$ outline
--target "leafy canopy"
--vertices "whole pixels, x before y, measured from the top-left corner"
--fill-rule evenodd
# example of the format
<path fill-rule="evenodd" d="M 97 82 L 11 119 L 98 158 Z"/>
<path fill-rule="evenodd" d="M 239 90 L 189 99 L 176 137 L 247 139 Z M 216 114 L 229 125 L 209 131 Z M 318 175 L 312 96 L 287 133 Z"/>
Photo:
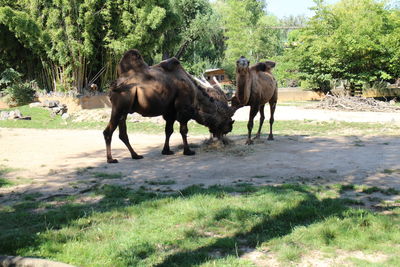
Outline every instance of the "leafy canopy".
<path fill-rule="evenodd" d="M 388 80 L 399 76 L 400 63 L 399 58 L 400 43 L 399 32 L 400 21 L 399 10 L 387 8 L 384 2 L 372 0 L 343 0 L 334 5 L 326 5 L 324 1 L 315 1 L 316 5 L 315 9 L 316 15 L 309 20 L 307 27 L 299 31 L 287 54 L 293 63 L 294 62 L 301 73 L 302 79 L 309 82 L 312 87 L 323 88 L 328 86 L 330 81 L 334 79 L 346 80 L 353 84 L 360 84 L 364 82 L 371 82 L 381 80 Z"/>

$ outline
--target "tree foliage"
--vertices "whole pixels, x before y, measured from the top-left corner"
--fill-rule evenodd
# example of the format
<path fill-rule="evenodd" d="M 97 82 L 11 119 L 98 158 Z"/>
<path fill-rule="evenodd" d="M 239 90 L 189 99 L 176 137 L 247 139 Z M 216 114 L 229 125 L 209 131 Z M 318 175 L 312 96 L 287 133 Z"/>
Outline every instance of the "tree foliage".
<path fill-rule="evenodd" d="M 9 68 L 3 71 L 0 75 L 0 92 L 4 93 L 6 100 L 9 104 L 14 106 L 21 105 L 29 103 L 34 99 L 35 91 L 33 87 L 35 83 L 34 81 L 27 83 L 22 81 L 22 75 L 13 69 Z"/>
<path fill-rule="evenodd" d="M 302 79 L 312 87 L 329 90 L 329 81 L 338 79 L 346 80 L 352 84 L 360 84 L 366 82 L 372 82 L 380 80 L 388 80 L 399 76 L 400 61 L 398 57 L 400 48 L 399 11 L 386 8 L 384 2 L 372 0 L 343 0 L 334 5 L 326 5 L 324 1 L 316 0 L 315 16 L 310 19 L 306 27 L 296 34 L 296 40 L 292 41 L 291 46 L 287 54 L 300 72 Z"/>
<path fill-rule="evenodd" d="M 287 84 L 300 78 L 312 87 L 326 87 L 332 79 L 344 79 L 354 83 L 369 82 L 400 77 L 400 13 L 398 4 L 389 6 L 377 0 L 343 0 L 334 5 L 326 5 L 323 0 L 315 0 L 315 16 L 307 21 L 304 17 L 288 17 L 280 20 L 267 12 L 267 7 L 264 0 L 136 0 L 0 0 L 0 73 L 10 67 L 23 74 L 23 79 L 34 80 L 49 90 L 81 90 L 95 81 L 101 88 L 116 77 L 115 67 L 122 53 L 131 48 L 139 49 L 149 64 L 176 55 L 191 73 L 200 74 L 207 68 L 224 67 L 232 79 L 236 60 L 244 54 L 252 63 L 272 58 L 278 62 L 276 72 L 280 80 Z M 304 29 L 292 31 L 277 29 L 277 26 L 299 26 L 308 25 Z"/>
<path fill-rule="evenodd" d="M 0 23 L 24 48 L 29 50 L 34 56 L 40 58 L 43 69 L 43 74 L 51 87 L 56 90 L 62 88 L 75 88 L 79 90 L 85 86 L 90 78 L 113 58 L 117 58 L 121 54 L 128 49 L 134 47 L 142 50 L 145 56 L 150 57 L 155 54 L 155 49 L 159 43 L 159 39 L 170 21 L 167 15 L 170 11 L 170 4 L 168 0 L 133 0 L 129 1 L 81 0 L 68 1 L 64 0 L 41 1 L 37 0 L 19 0 L 11 6 L 5 1 L 0 9 Z M 109 67 L 114 69 L 112 62 Z"/>
<path fill-rule="evenodd" d="M 53 90 L 64 90 L 75 89 L 80 91 L 92 81 L 98 74 L 102 74 L 101 85 L 115 78 L 115 66 L 121 55 L 128 49 L 135 48 L 140 50 L 148 63 L 152 64 L 155 58 L 177 56 L 191 66 L 197 60 L 213 62 L 223 47 L 221 40 L 221 27 L 212 24 L 218 21 L 208 0 L 131 0 L 127 1 L 121 0 L 110 1 L 102 0 L 18 0 L 14 1 L 0 0 L 0 43 L 4 49 L 0 49 L 0 63 L 4 63 L 0 71 L 8 67 L 12 67 L 26 74 L 26 78 L 36 78 L 43 86 Z M 24 58 L 30 58 L 29 68 L 24 67 Z M 25 52 L 20 55 L 18 51 Z"/>
<path fill-rule="evenodd" d="M 260 0 L 221 0 L 217 2 L 218 10 L 223 20 L 224 34 L 226 38 L 225 67 L 232 78 L 236 60 L 241 56 L 245 56 L 253 63 L 279 55 L 283 52 L 283 46 L 284 34 L 278 29 L 273 28 L 281 24 L 275 16 L 266 14 L 266 9 L 265 2 Z"/>

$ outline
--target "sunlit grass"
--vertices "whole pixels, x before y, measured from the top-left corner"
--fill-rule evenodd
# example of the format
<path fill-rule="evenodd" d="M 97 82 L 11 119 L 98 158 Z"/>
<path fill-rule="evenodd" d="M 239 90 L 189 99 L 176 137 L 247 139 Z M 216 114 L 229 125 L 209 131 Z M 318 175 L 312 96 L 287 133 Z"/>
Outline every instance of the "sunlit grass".
<path fill-rule="evenodd" d="M 118 186 L 104 185 L 87 196 L 101 199 L 93 204 L 83 204 L 72 198 L 63 200 L 63 206 L 36 202 L 36 195 L 22 196 L 20 203 L 0 208 L 0 254 L 6 254 L 49 258 L 79 266 L 255 266 L 252 262 L 240 258 L 243 248 L 269 249 L 279 262 L 298 262 L 311 251 L 331 251 L 331 257 L 335 257 L 335 251 L 361 251 L 365 253 L 379 252 L 387 257 L 383 266 L 397 266 L 400 262 L 400 230 L 400 209 L 393 209 L 391 215 L 384 215 L 361 209 L 355 209 L 348 206 L 346 200 L 323 194 L 322 188 L 294 185 L 255 187 L 247 185 L 231 187 L 213 186 L 207 189 L 197 186 L 192 186 L 177 193 L 166 195 L 141 190 L 133 191 Z M 330 188 L 340 195 L 340 186 Z M 346 186 L 346 191 L 354 188 Z"/>
<path fill-rule="evenodd" d="M 389 123 L 369 123 L 318 121 L 306 120 L 300 121 L 295 120 L 291 121 L 275 121 L 273 128 L 275 134 L 280 135 L 349 135 L 364 134 L 387 135 L 398 135 L 400 131 L 400 125 Z M 27 106 L 18 107 L 24 116 L 31 116 L 32 120 L 28 121 L 20 120 L 6 120 L 0 121 L 0 127 L 13 128 L 61 129 L 90 129 L 103 130 L 107 124 L 106 122 L 74 122 L 70 120 L 64 121 L 59 115 L 51 119 L 50 112 L 42 108 L 31 108 Z M 165 123 L 141 122 L 128 122 L 128 132 L 133 133 L 164 134 Z M 189 135 L 205 135 L 209 134 L 209 129 L 190 120 L 189 125 Z M 233 130 L 228 136 L 247 134 L 247 121 L 236 121 L 234 125 Z M 266 134 L 269 128 L 268 120 L 264 124 L 263 133 Z M 175 133 L 179 133 L 179 124 L 175 122 Z M 253 133 L 255 133 L 259 122 L 255 121 Z"/>

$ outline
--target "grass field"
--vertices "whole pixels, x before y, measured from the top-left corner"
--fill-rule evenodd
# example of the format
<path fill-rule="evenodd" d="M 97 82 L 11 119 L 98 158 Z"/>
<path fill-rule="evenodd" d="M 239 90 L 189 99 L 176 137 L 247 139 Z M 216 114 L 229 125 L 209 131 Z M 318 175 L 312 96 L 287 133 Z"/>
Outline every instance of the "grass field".
<path fill-rule="evenodd" d="M 322 122 L 307 120 L 302 121 L 276 121 L 274 124 L 274 133 L 282 135 L 350 135 L 359 133 L 368 134 L 391 135 L 397 135 L 400 131 L 400 126 L 388 123 L 367 123 L 345 122 Z M 18 108 L 25 116 L 32 116 L 32 121 L 18 120 L 6 120 L 0 121 L 0 127 L 9 128 L 26 128 L 49 129 L 92 129 L 103 130 L 107 124 L 106 122 L 74 122 L 69 120 L 65 121 L 59 116 L 50 117 L 50 112 L 41 108 L 31 108 L 28 106 L 23 106 Z M 160 124 L 149 122 L 128 122 L 128 131 L 131 132 L 154 134 L 163 134 L 165 123 Z M 202 135 L 210 133 L 207 128 L 192 121 L 189 124 L 189 135 Z M 247 133 L 247 122 L 243 121 L 239 121 L 234 123 L 233 131 L 228 135 L 242 135 Z M 268 120 L 264 124 L 264 133 L 268 128 Z M 178 123 L 175 123 L 175 131 L 179 132 Z M 255 122 L 254 133 L 259 123 Z"/>
<path fill-rule="evenodd" d="M 42 257 L 64 262 L 79 266 L 253 266 L 257 263 L 242 257 L 247 251 L 252 250 L 267 254 L 283 265 L 300 263 L 306 257 L 323 255 L 322 259 L 334 259 L 340 256 L 344 262 L 360 266 L 400 266 L 400 208 L 387 208 L 386 214 L 365 210 L 362 204 L 340 197 L 343 190 L 355 190 L 352 186 L 336 186 L 314 187 L 294 185 L 254 187 L 242 183 L 233 187 L 215 186 L 205 189 L 200 186 L 193 186 L 174 194 L 166 195 L 143 191 L 131 191 L 117 186 L 105 185 L 89 194 L 90 204 L 82 204 L 74 197 L 59 198 L 48 201 L 35 201 L 40 195 L 20 197 L 22 201 L 11 206 L 1 206 L 0 213 L 0 254 Z M 353 256 L 355 251 L 379 256 L 379 263 Z"/>
<path fill-rule="evenodd" d="M 216 185 L 208 188 L 198 185 L 167 193 L 153 192 L 143 187 L 137 191 L 105 183 L 82 195 L 48 198 L 44 199 L 40 193 L 18 193 L 18 202 L 0 205 L 0 255 L 15 255 L 45 258 L 81 266 L 268 266 L 274 264 L 294 266 L 312 261 L 331 266 L 342 266 L 346 264 L 357 266 L 400 266 L 400 201 L 385 202 L 373 209 L 361 200 L 348 198 L 349 192 L 369 199 L 377 192 L 389 196 L 400 196 L 399 190 L 355 185 L 335 185 L 313 186 L 290 184 L 278 186 L 253 186 L 242 182 L 230 187 Z M 400 126 L 388 124 L 302 121 L 276 121 L 274 133 L 284 135 L 352 135 L 361 134 L 398 135 Z M 104 129 L 106 122 L 79 122 L 64 121 L 59 117 L 51 118 L 46 110 L 24 106 L 19 108 L 25 116 L 32 116 L 33 121 L 0 121 L 0 127 L 36 128 L 41 129 Z M 130 132 L 164 134 L 164 124 L 139 122 L 127 124 Z M 16 170 L 8 167 L 6 161 L 0 167 L 0 188 L 8 188 L 24 182 L 23 178 L 10 180 L 5 177 Z M 121 173 L 92 172 L 93 178 L 110 181 L 121 178 Z M 208 129 L 191 122 L 189 134 L 208 134 Z M 233 135 L 241 135 L 247 132 L 246 122 L 235 122 Z M 149 185 L 171 185 L 177 183 L 171 178 L 167 180 L 148 181 Z M 384 174 L 399 173 L 398 169 L 383 169 Z M 87 169 L 79 169 L 76 174 L 83 173 Z M 7 195 L 0 196 L 4 204 Z"/>

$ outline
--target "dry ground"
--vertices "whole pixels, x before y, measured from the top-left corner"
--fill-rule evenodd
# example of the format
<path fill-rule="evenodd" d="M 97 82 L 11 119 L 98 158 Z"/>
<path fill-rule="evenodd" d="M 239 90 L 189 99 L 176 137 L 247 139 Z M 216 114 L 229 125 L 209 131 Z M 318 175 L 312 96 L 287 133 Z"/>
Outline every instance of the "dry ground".
<path fill-rule="evenodd" d="M 76 194 L 100 183 L 109 183 L 122 185 L 132 188 L 144 187 L 158 191 L 178 190 L 193 184 L 205 185 L 242 183 L 263 184 L 302 183 L 319 185 L 337 183 L 362 184 L 372 186 L 400 188 L 400 138 L 396 136 L 351 136 L 329 137 L 294 136 L 276 136 L 276 141 L 266 141 L 265 137 L 252 146 L 246 146 L 244 137 L 231 137 L 235 144 L 224 148 L 201 145 L 207 136 L 190 136 L 189 140 L 194 145 L 197 155 L 189 157 L 182 155 L 180 135 L 175 133 L 172 137 L 172 149 L 178 153 L 171 156 L 160 155 L 164 139 L 163 135 L 130 134 L 132 144 L 137 152 L 146 156 L 141 160 L 133 160 L 129 158 L 129 152 L 115 134 L 113 142 L 113 156 L 120 160 L 119 164 L 105 164 L 105 146 L 101 131 L 85 130 L 56 130 L 8 129 L 0 128 L 0 164 L 15 169 L 5 176 L 22 184 L 11 187 L 0 188 L 0 202 L 8 201 L 22 193 L 41 192 L 44 198 L 50 195 Z"/>
<path fill-rule="evenodd" d="M 400 136 L 373 136 L 357 135 L 325 137 L 290 135 L 292 136 L 276 136 L 276 141 L 267 141 L 265 136 L 252 146 L 246 146 L 244 136 L 230 136 L 234 143 L 226 148 L 216 145 L 207 146 L 202 143 L 208 136 L 190 136 L 189 140 L 198 154 L 190 157 L 182 155 L 180 135 L 176 133 L 172 136 L 171 143 L 176 155 L 164 156 L 160 154 L 164 140 L 164 135 L 130 134 L 131 142 L 137 152 L 146 156 L 141 160 L 133 160 L 129 158 L 129 152 L 115 133 L 113 143 L 113 154 L 121 163 L 108 165 L 105 161 L 105 146 L 101 130 L 57 130 L 11 129 L 0 128 L 0 165 L 14 169 L 3 176 L 21 185 L 0 188 L 0 204 L 8 204 L 21 197 L 21 194 L 42 193 L 38 200 L 51 199 L 55 196 L 60 196 L 84 193 L 104 183 L 121 185 L 131 188 L 144 187 L 151 190 L 163 192 L 175 191 L 194 184 L 204 185 L 246 183 L 258 185 L 271 185 L 287 183 L 298 183 L 314 185 L 323 185 L 341 183 L 400 189 Z M 370 113 L 366 112 L 333 112 L 292 107 L 278 107 L 277 119 L 300 119 L 327 120 L 400 122 L 399 114 Z M 327 259 L 319 252 L 313 252 L 310 257 L 303 258 L 299 266 L 346 266 L 345 258 L 350 256 L 365 259 L 368 255 L 363 254 L 355 255 L 345 254 L 335 259 Z M 273 254 L 250 250 L 242 256 L 259 266 L 278 266 L 276 258 Z M 370 208 L 382 200 L 397 200 L 399 195 L 385 195 L 377 192 L 363 197 L 376 200 L 361 199 Z M 248 110 L 244 109 L 235 115 L 238 120 L 247 120 Z M 95 201 L 97 199 L 81 197 L 81 201 Z M 371 255 L 378 262 L 382 261 L 380 255 Z M 343 197 L 360 198 L 356 195 L 343 195 Z"/>

